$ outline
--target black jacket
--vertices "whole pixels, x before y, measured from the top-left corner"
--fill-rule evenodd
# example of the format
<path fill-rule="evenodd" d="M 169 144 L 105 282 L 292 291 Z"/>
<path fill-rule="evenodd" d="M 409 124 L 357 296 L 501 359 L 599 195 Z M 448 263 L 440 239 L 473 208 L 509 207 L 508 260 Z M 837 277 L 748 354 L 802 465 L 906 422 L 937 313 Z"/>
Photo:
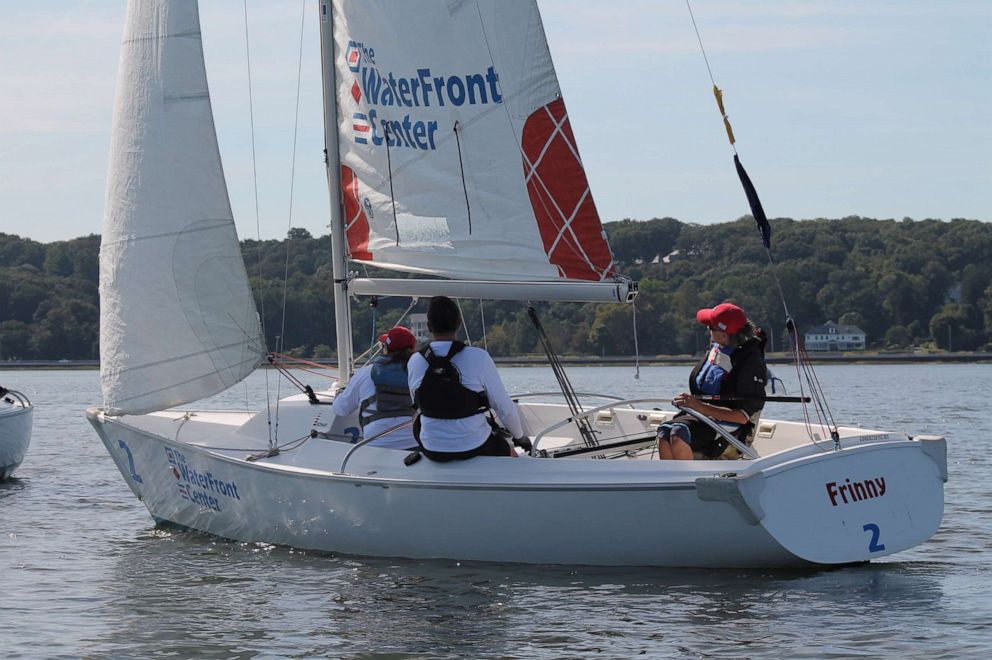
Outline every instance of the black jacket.
<path fill-rule="evenodd" d="M 743 401 L 730 401 L 717 403 L 722 407 L 744 410 L 749 416 L 763 409 L 767 377 L 767 369 L 764 358 L 764 342 L 761 337 L 750 337 L 730 355 L 732 368 L 721 384 L 720 396 L 742 397 L 748 399 Z M 691 394 L 700 394 L 696 381 L 698 373 L 706 363 L 708 352 L 690 373 L 689 384 Z"/>

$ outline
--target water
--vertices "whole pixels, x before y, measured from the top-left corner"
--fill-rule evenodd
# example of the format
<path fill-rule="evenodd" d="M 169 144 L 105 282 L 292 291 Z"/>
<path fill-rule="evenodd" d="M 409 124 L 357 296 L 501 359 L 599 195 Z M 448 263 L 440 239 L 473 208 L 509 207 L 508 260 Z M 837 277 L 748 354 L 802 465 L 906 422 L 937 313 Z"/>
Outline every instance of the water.
<path fill-rule="evenodd" d="M 873 656 L 986 657 L 992 654 L 992 551 L 992 440 L 987 392 L 988 365 L 836 365 L 817 368 L 838 420 L 895 431 L 944 433 L 950 444 L 945 520 L 938 534 L 923 546 L 870 565 L 814 571 L 670 570 L 564 568 L 356 558 L 225 541 L 193 533 L 159 530 L 128 489 L 82 412 L 100 400 L 95 371 L 1 372 L 2 384 L 26 392 L 37 405 L 32 446 L 14 481 L 0 485 L 0 567 L 4 596 L 0 601 L 0 647 L 5 657 L 484 657 L 673 656 L 792 657 Z M 572 368 L 569 372 L 577 391 L 608 391 L 629 397 L 670 396 L 683 388 L 686 367 L 646 367 L 636 381 L 630 368 Z M 272 372 L 259 374 L 210 402 L 215 407 L 234 409 L 264 398 L 266 380 L 276 383 Z M 550 370 L 518 368 L 502 370 L 511 391 L 553 391 Z M 768 406 L 767 416 L 797 419 L 799 410 L 784 403 Z"/>

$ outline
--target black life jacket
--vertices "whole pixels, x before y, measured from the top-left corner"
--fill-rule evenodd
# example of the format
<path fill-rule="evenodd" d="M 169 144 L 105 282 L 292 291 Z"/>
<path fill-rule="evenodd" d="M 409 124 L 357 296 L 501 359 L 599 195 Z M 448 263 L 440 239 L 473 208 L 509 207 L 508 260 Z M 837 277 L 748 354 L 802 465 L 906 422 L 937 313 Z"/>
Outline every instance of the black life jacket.
<path fill-rule="evenodd" d="M 447 355 L 442 357 L 435 354 L 429 344 L 419 352 L 429 363 L 423 379 L 415 395 L 415 404 L 424 416 L 437 419 L 462 419 L 485 413 L 489 408 L 488 397 L 482 392 L 477 392 L 462 385 L 459 371 L 452 361 L 455 355 L 465 348 L 465 343 L 454 341 L 451 346 Z"/>
<path fill-rule="evenodd" d="M 720 396 L 733 397 L 739 395 L 738 386 L 741 380 L 751 378 L 761 383 L 762 390 L 768 381 L 768 372 L 764 360 L 765 338 L 761 337 L 750 337 L 731 354 L 731 370 L 721 383 Z M 749 446 L 756 431 L 756 424 L 763 406 L 763 397 L 756 402 L 746 406 L 739 402 L 720 402 L 715 405 L 741 410 L 749 416 L 749 421 L 731 434 Z M 703 452 L 708 458 L 714 458 L 723 453 L 729 443 L 717 434 L 713 442 Z M 696 383 L 696 378 L 700 370 L 705 367 L 708 354 L 691 372 L 689 384 L 691 394 L 701 394 Z M 739 368 L 744 366 L 745 362 L 751 362 L 751 372 Z M 761 366 L 760 373 L 754 373 L 753 366 Z M 759 365 L 753 364 L 756 359 Z"/>
<path fill-rule="evenodd" d="M 363 428 L 369 423 L 377 420 L 404 417 L 412 417 L 417 410 L 411 402 L 406 366 L 402 362 L 393 360 L 386 356 L 380 356 L 374 360 L 371 372 L 371 379 L 375 387 L 375 395 L 362 401 L 359 416 L 360 423 Z M 369 406 L 374 402 L 376 405 L 375 410 L 370 410 Z"/>

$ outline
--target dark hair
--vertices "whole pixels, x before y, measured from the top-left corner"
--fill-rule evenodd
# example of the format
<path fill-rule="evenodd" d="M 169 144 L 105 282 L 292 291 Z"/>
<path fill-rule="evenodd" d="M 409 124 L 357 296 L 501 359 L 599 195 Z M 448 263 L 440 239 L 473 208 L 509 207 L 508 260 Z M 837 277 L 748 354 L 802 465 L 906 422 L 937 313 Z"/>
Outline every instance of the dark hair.
<path fill-rule="evenodd" d="M 749 320 L 747 323 L 739 332 L 730 335 L 730 346 L 743 346 L 746 341 L 753 339 L 758 342 L 763 351 L 768 341 L 768 336 L 764 330 L 755 325 Z"/>
<path fill-rule="evenodd" d="M 462 323 L 461 313 L 456 302 L 447 296 L 433 296 L 429 302 L 427 314 L 427 322 L 429 331 L 433 334 L 449 334 L 457 331 Z"/>
<path fill-rule="evenodd" d="M 390 363 L 399 362 L 405 367 L 414 352 L 414 349 L 408 348 L 404 348 L 394 352 L 386 351 L 385 350 L 383 355 L 387 358 L 386 363 Z"/>

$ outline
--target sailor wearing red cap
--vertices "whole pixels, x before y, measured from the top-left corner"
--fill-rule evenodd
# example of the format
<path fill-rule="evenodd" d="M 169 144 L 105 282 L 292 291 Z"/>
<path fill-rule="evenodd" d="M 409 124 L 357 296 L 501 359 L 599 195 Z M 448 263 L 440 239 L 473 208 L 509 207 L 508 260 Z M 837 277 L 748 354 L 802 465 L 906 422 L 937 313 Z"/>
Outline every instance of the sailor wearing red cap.
<path fill-rule="evenodd" d="M 411 420 L 415 410 L 412 403 L 408 386 L 407 364 L 416 346 L 416 340 L 411 331 L 398 325 L 379 337 L 384 352 L 367 366 L 357 371 L 344 390 L 335 397 L 332 408 L 336 416 L 347 416 L 358 410 L 364 438 L 370 438 Z M 411 450 L 418 447 L 410 425 L 371 441 L 370 445 L 395 449 Z"/>
<path fill-rule="evenodd" d="M 681 393 L 672 400 L 676 406 L 694 410 L 716 421 L 736 425 L 735 436 L 745 441 L 750 437 L 764 403 L 767 369 L 764 358 L 765 337 L 762 331 L 750 323 L 744 310 L 732 303 L 727 302 L 697 311 L 696 320 L 709 328 L 712 342 L 709 352 L 690 374 L 688 393 Z M 717 458 L 726 448 L 727 442 L 711 428 L 684 412 L 658 428 L 659 457 L 663 459 L 690 460 L 696 452 L 706 458 Z M 732 401 L 721 402 L 717 405 L 699 400 L 699 395 L 733 397 Z"/>

